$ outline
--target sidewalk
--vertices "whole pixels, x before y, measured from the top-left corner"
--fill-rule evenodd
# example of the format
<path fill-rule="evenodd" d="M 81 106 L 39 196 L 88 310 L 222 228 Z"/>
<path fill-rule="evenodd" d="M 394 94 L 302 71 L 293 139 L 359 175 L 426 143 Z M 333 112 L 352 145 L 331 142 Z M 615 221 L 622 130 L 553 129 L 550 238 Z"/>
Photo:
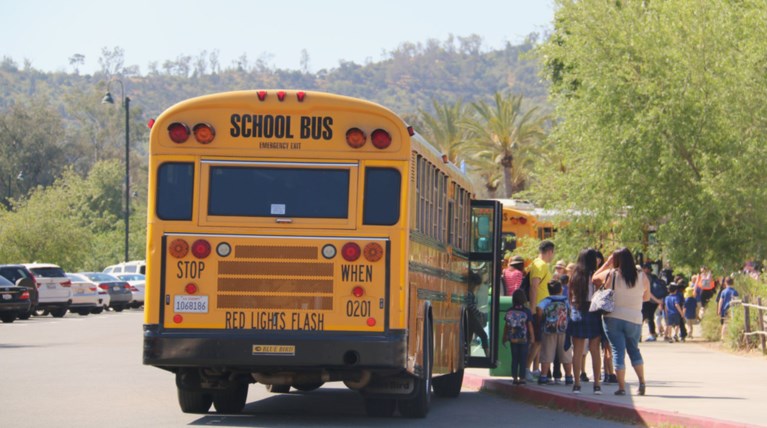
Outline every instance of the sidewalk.
<path fill-rule="evenodd" d="M 603 395 L 596 396 L 592 394 L 593 377 L 590 358 L 587 359 L 587 369 L 592 382 L 582 384 L 582 394 L 572 395 L 572 387 L 563 385 L 536 385 L 514 386 L 508 377 L 490 377 L 487 369 L 472 369 L 465 371 L 464 388 L 489 391 L 514 399 L 573 412 L 651 426 L 720 427 L 767 426 L 767 359 L 748 357 L 717 351 L 702 344 L 698 337 L 686 343 L 644 342 L 639 345 L 644 358 L 647 389 L 645 397 L 636 395 L 638 381 L 631 367 L 627 369 L 627 395 L 622 397 L 614 396 L 617 384 L 602 384 Z"/>

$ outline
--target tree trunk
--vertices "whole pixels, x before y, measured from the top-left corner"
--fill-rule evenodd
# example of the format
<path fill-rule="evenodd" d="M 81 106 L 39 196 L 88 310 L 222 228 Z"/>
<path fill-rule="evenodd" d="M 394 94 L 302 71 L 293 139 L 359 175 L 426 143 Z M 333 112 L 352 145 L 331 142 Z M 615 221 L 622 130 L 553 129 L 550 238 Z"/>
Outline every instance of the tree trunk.
<path fill-rule="evenodd" d="M 513 188 L 513 182 L 512 167 L 510 166 L 508 167 L 503 167 L 504 186 L 505 198 L 512 198 Z"/>

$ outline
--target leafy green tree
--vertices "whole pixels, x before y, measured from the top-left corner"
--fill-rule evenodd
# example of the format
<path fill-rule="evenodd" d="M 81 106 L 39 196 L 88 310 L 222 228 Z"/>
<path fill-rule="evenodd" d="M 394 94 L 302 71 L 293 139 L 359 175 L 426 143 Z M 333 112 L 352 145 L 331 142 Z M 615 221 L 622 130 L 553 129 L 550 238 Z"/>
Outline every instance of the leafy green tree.
<path fill-rule="evenodd" d="M 576 209 L 593 224 L 588 233 L 607 233 L 625 244 L 639 243 L 642 226 L 658 226 L 657 236 L 673 264 L 733 266 L 747 258 L 764 256 L 767 233 L 767 188 L 764 184 L 764 160 L 767 153 L 767 65 L 764 54 L 767 50 L 767 9 L 762 1 L 642 1 L 558 0 L 553 34 L 539 50 L 560 118 L 551 136 L 563 165 L 553 169 L 538 189 L 547 202 L 564 209 Z"/>
<path fill-rule="evenodd" d="M 442 149 L 452 163 L 457 164 L 461 153 L 461 146 L 466 142 L 466 130 L 460 125 L 467 120 L 468 116 L 467 110 L 460 100 L 452 104 L 439 104 L 436 100 L 432 100 L 432 104 L 433 114 L 423 109 L 419 110 L 420 120 L 424 127 L 424 135 L 428 141 Z"/>
<path fill-rule="evenodd" d="M 472 104 L 476 116 L 463 122 L 463 128 L 468 132 L 469 138 L 463 149 L 475 153 L 470 160 L 479 170 L 488 172 L 488 179 L 493 177 L 491 167 L 499 168 L 503 176 L 504 192 L 503 197 L 510 197 L 527 185 L 535 162 L 545 156 L 543 143 L 546 135 L 544 127 L 548 117 L 539 113 L 539 107 L 523 109 L 523 95 L 505 95 L 495 92 L 493 105 L 481 100 Z"/>

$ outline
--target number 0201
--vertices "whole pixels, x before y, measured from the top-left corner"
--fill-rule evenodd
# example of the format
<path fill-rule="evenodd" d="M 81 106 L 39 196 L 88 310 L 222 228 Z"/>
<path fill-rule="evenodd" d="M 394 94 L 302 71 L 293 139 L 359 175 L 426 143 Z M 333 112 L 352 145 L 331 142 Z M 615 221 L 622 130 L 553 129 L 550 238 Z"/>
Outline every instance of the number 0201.
<path fill-rule="evenodd" d="M 369 301 L 353 301 L 349 300 L 351 301 L 347 301 L 346 308 L 346 315 L 349 317 L 366 317 L 370 316 L 371 302 Z"/>

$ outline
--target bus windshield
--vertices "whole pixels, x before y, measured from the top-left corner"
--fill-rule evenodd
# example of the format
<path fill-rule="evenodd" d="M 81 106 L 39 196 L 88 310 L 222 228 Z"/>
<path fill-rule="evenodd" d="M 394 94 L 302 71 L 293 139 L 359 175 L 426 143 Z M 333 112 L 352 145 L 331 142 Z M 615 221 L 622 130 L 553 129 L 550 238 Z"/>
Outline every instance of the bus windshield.
<path fill-rule="evenodd" d="M 289 168 L 256 166 L 212 166 L 210 170 L 209 202 L 208 215 L 223 216 L 276 217 L 311 218 L 348 218 L 350 169 L 318 169 L 294 167 Z"/>

